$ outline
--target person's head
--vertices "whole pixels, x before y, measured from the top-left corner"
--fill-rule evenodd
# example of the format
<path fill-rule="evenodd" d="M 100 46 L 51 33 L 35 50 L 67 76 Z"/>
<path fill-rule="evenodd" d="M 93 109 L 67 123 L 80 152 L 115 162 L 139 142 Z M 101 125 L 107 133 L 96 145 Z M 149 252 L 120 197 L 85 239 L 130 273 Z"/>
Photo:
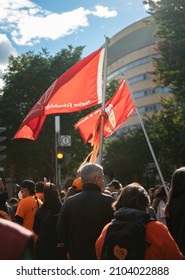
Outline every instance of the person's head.
<path fill-rule="evenodd" d="M 12 197 L 11 199 L 10 197 L 9 204 L 13 209 L 15 211 L 16 211 L 19 201 L 16 197 Z"/>
<path fill-rule="evenodd" d="M 49 182 L 48 181 L 44 187 L 44 199 L 43 206 L 47 208 L 60 208 L 61 206 L 61 201 L 60 196 L 55 184 Z"/>
<path fill-rule="evenodd" d="M 67 178 L 64 184 L 64 190 L 66 191 L 71 187 L 74 180 L 73 178 Z"/>
<path fill-rule="evenodd" d="M 73 182 L 71 188 L 70 186 L 66 192 L 65 198 L 65 202 L 66 201 L 68 197 L 72 196 L 80 192 L 81 192 L 83 184 L 82 183 L 81 177 L 76 178 Z"/>
<path fill-rule="evenodd" d="M 120 192 L 120 191 L 122 187 L 121 183 L 117 180 L 113 179 L 115 180 L 113 180 L 107 185 L 108 187 L 108 189 L 111 193 L 116 192 Z"/>
<path fill-rule="evenodd" d="M 176 169 L 172 175 L 171 182 L 171 188 L 170 190 L 173 197 L 174 198 L 178 196 L 182 195 L 182 193 L 185 193 L 185 167 L 181 167 L 177 169 Z"/>
<path fill-rule="evenodd" d="M 113 205 L 114 210 L 117 210 L 124 207 L 129 208 L 146 211 L 150 204 L 150 199 L 148 194 L 146 190 L 141 186 L 133 184 L 134 185 L 130 184 L 125 187 L 122 190 L 118 198 L 114 204 Z"/>
<path fill-rule="evenodd" d="M 102 191 L 104 183 L 104 178 L 103 167 L 98 164 L 92 163 L 86 163 L 82 168 L 80 172 L 80 174 L 83 185 L 87 183 L 91 183 L 95 184 L 99 186 Z"/>
<path fill-rule="evenodd" d="M 44 182 L 42 181 L 38 181 L 37 183 L 36 181 L 35 187 L 36 193 L 43 193 L 44 189 Z"/>
<path fill-rule="evenodd" d="M 154 191 L 155 189 L 156 188 L 152 187 L 148 189 L 148 193 L 150 197 L 151 201 L 152 200 L 154 196 Z"/>
<path fill-rule="evenodd" d="M 158 185 L 154 192 L 154 198 L 159 198 L 165 200 L 167 196 L 163 185 Z"/>
<path fill-rule="evenodd" d="M 60 197 L 62 204 L 65 198 L 66 192 L 63 190 L 61 190 L 59 194 L 60 196 Z"/>
<path fill-rule="evenodd" d="M 77 191 L 81 191 L 82 187 L 83 186 L 81 177 L 76 178 L 73 182 L 72 185 Z"/>
<path fill-rule="evenodd" d="M 22 198 L 25 198 L 29 196 L 34 196 L 35 194 L 35 183 L 31 180 L 24 180 L 21 184 L 20 189 L 21 187 Z"/>

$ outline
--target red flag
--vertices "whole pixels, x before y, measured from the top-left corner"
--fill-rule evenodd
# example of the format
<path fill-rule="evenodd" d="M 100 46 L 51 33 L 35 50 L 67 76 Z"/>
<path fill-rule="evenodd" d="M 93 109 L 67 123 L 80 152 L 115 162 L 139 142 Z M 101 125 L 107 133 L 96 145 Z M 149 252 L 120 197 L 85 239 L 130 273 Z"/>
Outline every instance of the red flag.
<path fill-rule="evenodd" d="M 136 110 L 132 99 L 127 85 L 124 79 L 120 84 L 116 92 L 112 98 L 105 104 L 105 114 L 106 112 L 104 123 L 104 138 L 105 138 L 113 134 Z M 75 128 L 79 130 L 85 142 L 93 143 L 94 135 L 98 133 L 96 132 L 98 125 L 101 113 L 101 108 L 100 108 L 82 118 L 75 124 Z"/>
<path fill-rule="evenodd" d="M 47 115 L 54 114 L 68 113 L 86 109 L 90 107 L 102 103 L 102 75 L 104 52 L 104 48 L 101 48 L 88 56 L 76 64 L 67 71 L 56 80 L 54 82 L 42 96 L 39 101 L 35 104 L 26 117 L 23 121 L 19 129 L 15 135 L 13 139 L 22 138 L 26 138 L 31 140 L 35 140 L 38 136 Z"/>

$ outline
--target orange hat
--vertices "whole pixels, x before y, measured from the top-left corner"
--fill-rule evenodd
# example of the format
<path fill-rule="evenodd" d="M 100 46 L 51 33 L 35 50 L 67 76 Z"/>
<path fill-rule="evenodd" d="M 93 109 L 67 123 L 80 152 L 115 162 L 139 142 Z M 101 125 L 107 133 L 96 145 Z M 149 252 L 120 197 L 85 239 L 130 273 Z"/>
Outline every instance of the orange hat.
<path fill-rule="evenodd" d="M 79 189 L 79 192 L 82 188 L 82 184 L 83 186 L 82 182 L 81 177 L 76 178 L 73 182 L 72 185 L 73 186 L 75 186 L 78 191 Z"/>

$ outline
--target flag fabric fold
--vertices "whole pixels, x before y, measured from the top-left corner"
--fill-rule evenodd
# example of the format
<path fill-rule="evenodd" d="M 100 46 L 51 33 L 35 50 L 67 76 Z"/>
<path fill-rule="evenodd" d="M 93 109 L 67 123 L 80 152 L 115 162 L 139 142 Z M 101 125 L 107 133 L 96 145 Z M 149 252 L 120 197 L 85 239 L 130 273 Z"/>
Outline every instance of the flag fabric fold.
<path fill-rule="evenodd" d="M 100 124 L 101 116 L 103 113 L 104 121 L 104 138 L 105 138 L 113 134 L 132 114 L 136 112 L 136 109 L 133 102 L 132 98 L 125 80 L 123 79 L 119 85 L 117 90 L 113 96 L 105 105 L 105 112 L 102 112 L 101 108 L 94 111 L 82 118 L 75 124 L 75 128 L 78 129 L 84 141 L 85 142 L 89 142 L 93 146 L 101 138 L 96 135 L 100 135 Z"/>
<path fill-rule="evenodd" d="M 32 140 L 36 140 L 38 136 L 47 115 L 54 114 L 69 113 L 78 111 L 83 110 L 98 104 L 102 103 L 102 77 L 104 54 L 104 47 L 99 49 L 80 61 L 72 67 L 57 79 L 53 83 L 48 89 L 41 97 L 38 102 L 34 105 L 26 117 L 23 121 L 20 127 L 15 135 L 12 139 L 25 138 Z"/>

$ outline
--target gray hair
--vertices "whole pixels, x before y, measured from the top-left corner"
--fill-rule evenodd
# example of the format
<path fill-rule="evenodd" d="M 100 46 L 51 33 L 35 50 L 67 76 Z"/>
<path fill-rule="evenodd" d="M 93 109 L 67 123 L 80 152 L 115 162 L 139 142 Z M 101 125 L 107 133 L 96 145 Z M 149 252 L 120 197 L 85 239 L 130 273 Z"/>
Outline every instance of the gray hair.
<path fill-rule="evenodd" d="M 98 164 L 90 163 L 86 163 L 88 164 L 85 164 L 82 168 L 80 172 L 81 179 L 83 184 L 88 183 L 93 183 L 95 179 L 95 177 L 102 175 L 103 171 L 103 167 Z"/>

